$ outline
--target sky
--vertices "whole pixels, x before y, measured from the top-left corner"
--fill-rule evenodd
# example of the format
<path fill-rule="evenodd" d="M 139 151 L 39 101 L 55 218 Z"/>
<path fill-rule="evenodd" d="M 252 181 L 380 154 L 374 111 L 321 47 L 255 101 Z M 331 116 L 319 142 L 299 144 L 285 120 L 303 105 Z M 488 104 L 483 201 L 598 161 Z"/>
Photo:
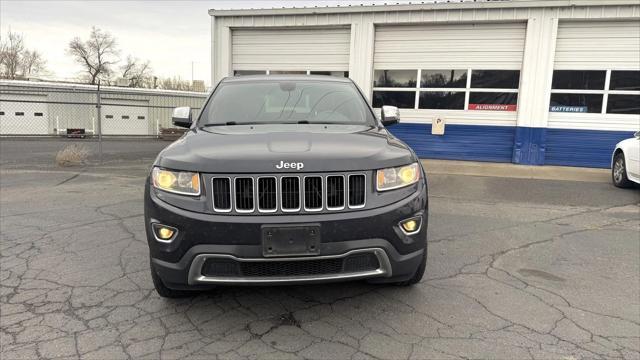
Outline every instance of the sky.
<path fill-rule="evenodd" d="M 279 1 L 269 0 L 145 0 L 83 0 L 0 0 L 0 30 L 3 36 L 10 30 L 23 35 L 26 47 L 40 51 L 47 61 L 48 79 L 73 81 L 80 75 L 81 68 L 66 52 L 69 41 L 77 36 L 83 39 L 87 38 L 92 26 L 108 31 L 116 38 L 122 61 L 129 55 L 150 61 L 155 75 L 162 77 L 178 76 L 187 80 L 195 79 L 203 80 L 210 86 L 210 19 L 207 9 L 269 8 L 276 7 L 329 6 L 353 4 L 381 4 L 388 1 L 393 3 L 406 1 L 394 0 L 326 0 L 322 1 L 298 0 Z"/>

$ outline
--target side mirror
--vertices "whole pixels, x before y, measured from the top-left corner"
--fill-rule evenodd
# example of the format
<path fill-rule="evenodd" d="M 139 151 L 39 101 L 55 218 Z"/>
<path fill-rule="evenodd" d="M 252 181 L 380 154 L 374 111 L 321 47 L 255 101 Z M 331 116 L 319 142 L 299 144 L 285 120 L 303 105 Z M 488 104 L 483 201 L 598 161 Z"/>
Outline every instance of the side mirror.
<path fill-rule="evenodd" d="M 191 109 L 190 107 L 178 107 L 174 108 L 172 116 L 172 122 L 175 126 L 187 128 L 190 128 L 192 124 Z"/>
<path fill-rule="evenodd" d="M 399 110 L 397 107 L 393 106 L 383 105 L 381 108 L 381 119 L 382 123 L 384 126 L 388 126 L 399 123 L 400 121 L 400 115 Z"/>

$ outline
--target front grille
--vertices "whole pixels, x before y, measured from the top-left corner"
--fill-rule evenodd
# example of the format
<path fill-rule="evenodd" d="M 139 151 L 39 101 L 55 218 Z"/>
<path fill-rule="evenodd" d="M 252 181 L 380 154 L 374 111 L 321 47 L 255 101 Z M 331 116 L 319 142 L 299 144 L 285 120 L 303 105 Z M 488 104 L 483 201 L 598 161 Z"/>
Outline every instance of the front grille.
<path fill-rule="evenodd" d="M 212 277 L 247 277 L 258 278 L 327 275 L 346 273 L 353 273 L 377 270 L 380 266 L 377 256 L 372 253 L 363 253 L 350 255 L 344 258 L 315 259 L 296 261 L 240 261 L 232 259 L 214 258 L 206 260 L 202 268 L 202 275 Z"/>
<path fill-rule="evenodd" d="M 365 207 L 367 188 L 366 174 L 350 174 L 330 175 L 312 174 L 297 176 L 269 174 L 252 176 L 248 175 L 244 176 L 223 175 L 212 177 L 212 186 L 213 208 L 214 212 L 234 212 L 246 214 L 269 213 L 319 212 L 324 211 L 339 211 L 347 209 L 357 209 Z"/>

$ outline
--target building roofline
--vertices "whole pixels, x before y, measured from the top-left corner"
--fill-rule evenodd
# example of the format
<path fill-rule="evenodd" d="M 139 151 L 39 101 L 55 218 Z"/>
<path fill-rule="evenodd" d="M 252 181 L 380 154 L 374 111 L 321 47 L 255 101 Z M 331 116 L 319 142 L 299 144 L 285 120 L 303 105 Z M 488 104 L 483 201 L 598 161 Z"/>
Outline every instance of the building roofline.
<path fill-rule="evenodd" d="M 18 80 L 10 80 L 2 79 L 0 82 L 0 86 L 14 86 L 45 89 L 60 89 L 84 91 L 91 90 L 97 90 L 97 85 L 82 84 L 65 82 L 38 81 Z M 134 94 L 172 95 L 183 96 L 198 96 L 205 97 L 209 94 L 206 92 L 199 92 L 172 90 L 160 89 L 134 88 L 128 87 L 106 86 L 101 86 L 100 89 L 105 92 L 116 92 Z"/>
<path fill-rule="evenodd" d="M 599 6 L 638 5 L 637 0 L 610 0 L 603 4 L 602 0 L 483 0 L 479 1 L 459 0 L 455 3 L 451 0 L 438 0 L 431 2 L 411 2 L 403 4 L 357 5 L 315 7 L 248 9 L 236 9 L 222 10 L 210 9 L 208 12 L 210 16 L 226 17 L 235 16 L 257 16 L 280 15 L 299 15 L 322 14 L 398 11 L 443 10 L 455 9 L 504 8 L 529 8 L 554 7 Z"/>

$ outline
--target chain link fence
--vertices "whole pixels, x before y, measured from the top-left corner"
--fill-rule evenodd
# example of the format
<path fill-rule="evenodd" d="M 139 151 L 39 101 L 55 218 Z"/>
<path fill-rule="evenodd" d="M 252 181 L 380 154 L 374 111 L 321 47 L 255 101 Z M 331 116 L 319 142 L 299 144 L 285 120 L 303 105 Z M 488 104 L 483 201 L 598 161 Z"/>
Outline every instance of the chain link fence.
<path fill-rule="evenodd" d="M 143 137 L 156 138 L 178 132 L 171 124 L 172 108 L 183 106 L 192 107 L 192 116 L 197 117 L 208 94 L 191 92 L 76 85 L 65 84 L 61 85 L 53 83 L 48 84 L 2 81 L 0 85 L 0 137 L 48 136 L 77 137 L 87 138 L 104 136 L 121 137 Z"/>

